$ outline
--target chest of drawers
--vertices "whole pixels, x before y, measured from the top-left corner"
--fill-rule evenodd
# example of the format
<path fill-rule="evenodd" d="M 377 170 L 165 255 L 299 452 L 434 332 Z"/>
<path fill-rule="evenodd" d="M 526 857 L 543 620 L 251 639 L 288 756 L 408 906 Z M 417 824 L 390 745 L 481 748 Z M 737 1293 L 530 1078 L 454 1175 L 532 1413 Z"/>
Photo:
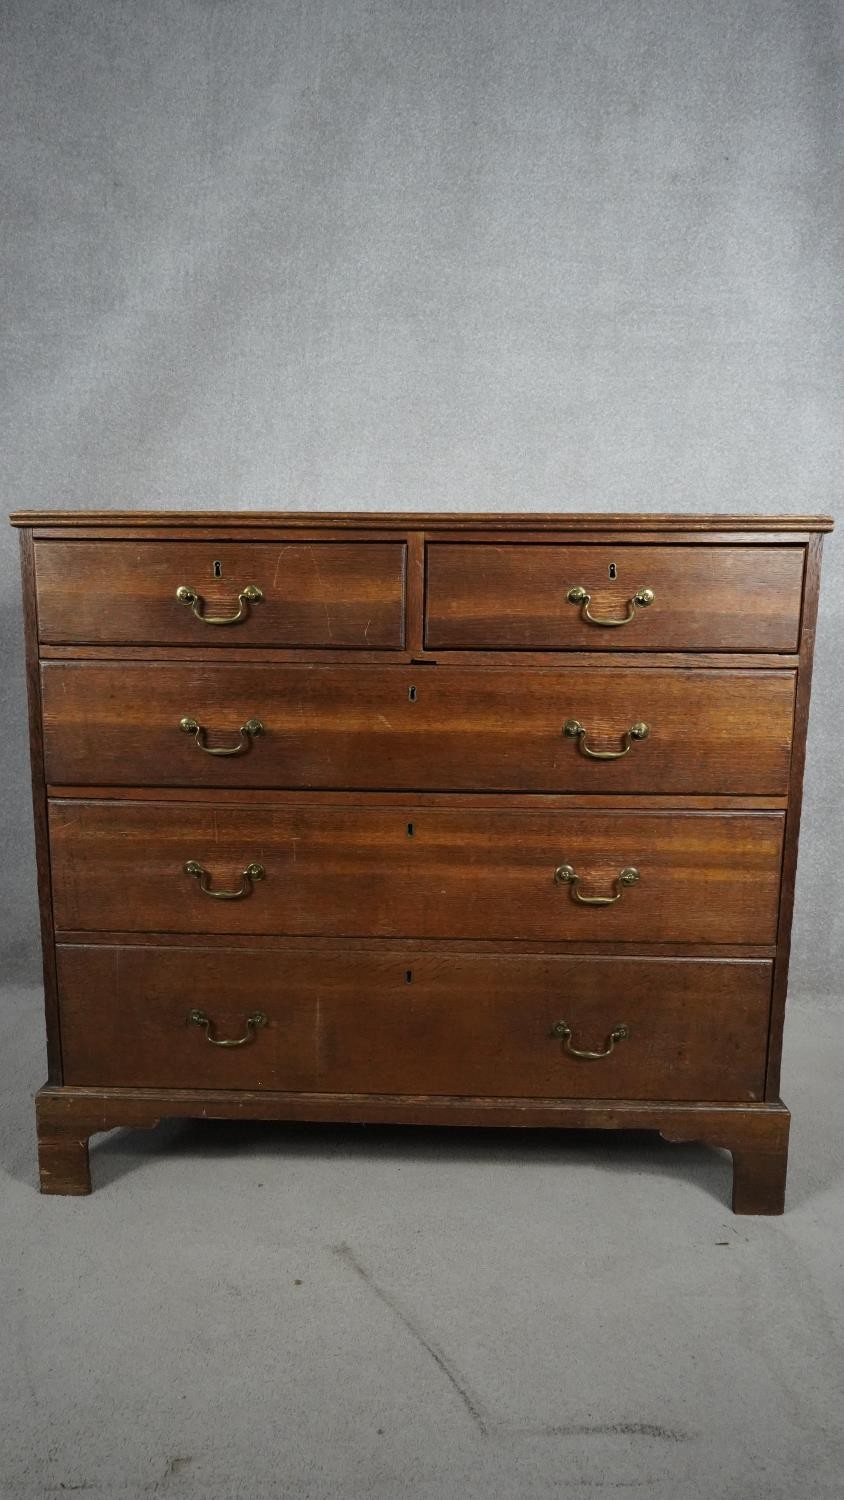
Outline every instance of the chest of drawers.
<path fill-rule="evenodd" d="M 88 1138 L 96 1132 L 173 1116 L 654 1129 L 670 1140 L 701 1140 L 732 1151 L 734 1210 L 770 1214 L 783 1210 L 789 1115 L 779 1098 L 779 1069 L 818 579 L 824 517 L 334 515 L 116 512 L 20 513 L 34 795 L 50 1078 L 36 1098 L 42 1190 L 89 1192 Z"/>

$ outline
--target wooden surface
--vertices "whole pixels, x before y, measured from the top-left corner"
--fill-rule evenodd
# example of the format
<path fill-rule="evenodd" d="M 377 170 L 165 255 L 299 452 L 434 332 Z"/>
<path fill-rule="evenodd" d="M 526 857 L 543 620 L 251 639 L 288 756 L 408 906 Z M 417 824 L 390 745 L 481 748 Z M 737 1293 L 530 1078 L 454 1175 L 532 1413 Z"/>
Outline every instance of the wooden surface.
<path fill-rule="evenodd" d="M 822 537 L 812 537 L 807 548 L 803 615 L 801 626 L 800 659 L 794 729 L 794 749 L 792 757 L 781 882 L 781 895 L 769 1046 L 766 1098 L 779 1098 L 784 1017 L 787 993 L 797 861 L 816 625 L 819 595 Z"/>
<path fill-rule="evenodd" d="M 383 652 L 317 648 L 309 650 L 269 646 L 230 646 L 226 648 L 179 646 L 159 644 L 154 647 L 122 644 L 55 645 L 43 642 L 39 646 L 40 661 L 142 661 L 181 662 L 230 665 L 239 662 L 255 665 L 315 664 L 322 665 L 408 665 L 426 668 L 442 665 L 500 670 L 511 666 L 520 672 L 531 668 L 556 669 L 586 668 L 598 675 L 623 667 L 635 670 L 796 670 L 800 664 L 799 652 L 715 652 L 619 651 L 615 653 L 588 651 L 463 651 L 433 652 L 413 649 L 410 644 L 416 624 L 409 618 L 410 631 L 406 648 L 386 656 Z"/>
<path fill-rule="evenodd" d="M 10 516 L 11 525 L 36 528 L 48 527 L 74 531 L 92 526 L 141 530 L 152 528 L 200 529 L 217 528 L 242 530 L 275 528 L 349 530 L 375 529 L 474 530 L 479 528 L 522 533 L 526 530 L 552 529 L 567 532 L 611 530 L 635 534 L 643 531 L 703 533 L 708 532 L 831 532 L 834 521 L 825 515 L 649 513 L 556 512 L 552 513 L 413 512 L 305 512 L 253 509 L 239 511 L 110 509 L 80 510 L 42 509 L 17 511 Z"/>
<path fill-rule="evenodd" d="M 677 793 L 784 794 L 788 785 L 795 679 L 794 673 L 662 671 L 623 669 L 596 674 L 586 669 L 539 671 L 349 667 L 176 664 L 49 662 L 41 666 L 46 770 L 50 784 L 140 785 L 260 788 L 422 789 Z M 645 720 L 651 732 L 620 760 L 600 761 L 585 756 L 580 740 L 563 736 L 563 725 L 572 718 L 586 725 L 588 749 L 619 751 L 630 726 Z M 204 752 L 178 726 L 185 715 L 202 724 L 209 747 L 230 748 L 241 743 L 240 727 L 255 717 L 265 728 L 243 755 L 218 757 Z"/>
<path fill-rule="evenodd" d="M 799 630 L 804 553 L 802 547 L 612 546 L 449 543 L 436 541 L 428 546 L 425 642 L 428 649 L 526 649 L 795 651 Z M 572 586 L 583 586 L 591 596 L 590 613 L 600 618 L 623 619 L 629 612 L 629 602 L 640 587 L 652 588 L 655 596 L 651 606 L 635 609 L 633 619 L 618 628 L 602 627 L 583 619 L 582 609 L 566 600 Z"/>
<path fill-rule="evenodd" d="M 42 641 L 56 643 L 171 643 L 218 649 L 251 644 L 302 647 L 398 649 L 403 645 L 405 549 L 401 542 L 293 541 L 280 544 L 231 542 L 197 543 L 45 541 L 36 543 L 39 630 Z M 175 598 L 178 587 L 190 586 L 202 597 L 202 612 L 220 617 L 237 614 L 239 592 L 250 584 L 261 588 L 263 601 L 249 606 L 244 619 L 231 626 L 209 626 Z M 220 563 L 222 577 L 214 577 L 214 563 Z"/>
<path fill-rule="evenodd" d="M 672 944 L 638 942 L 634 945 L 618 942 L 554 939 L 549 940 L 493 939 L 449 939 L 446 945 L 441 939 L 413 938 L 413 948 L 416 953 L 485 954 L 491 956 L 521 955 L 604 956 L 665 958 L 667 954 L 674 957 L 715 959 L 738 958 L 774 960 L 777 952 L 775 944 L 728 944 L 694 943 Z M 279 952 L 318 948 L 320 954 L 372 952 L 374 945 L 382 954 L 397 953 L 403 956 L 408 939 L 337 936 L 279 936 L 274 934 L 227 933 L 219 947 Z M 209 948 L 209 936 L 201 933 L 144 932 L 140 937 L 136 932 L 111 930 L 107 932 L 66 930 L 62 931 L 60 946 L 131 946 L 197 948 Z"/>
<path fill-rule="evenodd" d="M 387 936 L 761 943 L 773 941 L 776 931 L 783 824 L 782 813 L 662 814 L 417 809 L 317 808 L 218 807 L 199 804 L 53 801 L 50 812 L 55 916 L 57 929 L 131 930 Z M 555 883 L 554 871 L 569 863 L 582 878 L 582 895 L 608 897 L 622 868 L 636 867 L 642 878 L 612 906 L 597 908 L 576 903 L 570 886 Z M 191 859 L 207 868 L 213 889 L 234 890 L 249 862 L 262 863 L 266 875 L 243 900 L 212 900 L 182 868 Z"/>
<path fill-rule="evenodd" d="M 325 1094 L 222 1090 L 160 1090 L 44 1087 L 36 1096 L 41 1186 L 44 1193 L 85 1194 L 92 1190 L 87 1144 L 93 1134 L 120 1126 L 149 1129 L 165 1118 L 241 1119 L 361 1122 L 383 1124 L 549 1128 L 656 1130 L 669 1141 L 700 1141 L 732 1151 L 734 1163 L 733 1212 L 776 1215 L 783 1213 L 790 1113 L 779 1101 L 761 1105 L 628 1101 L 501 1098 L 366 1094 Z"/>
<path fill-rule="evenodd" d="M 51 1080 L 37 1101 L 43 1191 L 88 1192 L 88 1137 L 116 1125 L 150 1126 L 166 1115 L 657 1129 L 668 1139 L 708 1141 L 733 1151 L 736 1212 L 783 1211 L 789 1118 L 777 1094 L 807 714 L 823 517 L 372 515 L 104 511 L 20 513 L 37 841 Z M 197 589 L 205 612 L 232 614 L 247 583 L 265 593 L 234 626 L 208 626 L 174 598 L 181 583 Z M 638 587 L 652 587 L 655 601 L 618 629 L 591 624 L 564 596 L 575 583 L 590 591 L 592 614 L 620 619 Z M 236 1037 L 255 1008 L 270 1020 L 243 1048 L 215 1048 L 186 1017 L 200 1003 L 220 1037 Z M 247 718 L 260 717 L 266 729 L 237 757 L 206 756 L 178 725 L 196 718 L 211 749 L 232 746 Z M 267 872 L 240 901 L 213 901 L 182 867 L 200 860 L 214 888 L 233 889 L 255 859 Z M 572 1026 L 571 1046 L 600 1051 L 614 1026 L 630 1027 L 608 1058 L 573 1059 L 550 1031 L 558 1019 Z M 575 867 L 582 895 L 622 895 L 611 907 L 581 906 L 553 873 L 561 863 Z M 638 721 L 650 727 L 621 760 L 591 760 L 584 748 L 613 751 Z M 567 718 L 586 725 L 585 741 L 563 735 Z M 639 869 L 638 884 L 616 885 L 623 867 Z"/>
<path fill-rule="evenodd" d="M 418 953 L 408 944 L 403 953 L 253 952 L 241 950 L 59 947 L 66 1080 L 71 1084 L 410 1093 L 587 1097 L 758 1100 L 763 1088 L 771 976 L 770 962 Z M 234 1039 L 249 1034 L 245 1019 L 259 1008 L 269 1022 L 242 1048 L 215 1047 L 186 1015 L 198 1005 L 210 1016 L 216 1037 Z M 607 1057 L 590 1060 L 572 1058 L 551 1030 L 561 1018 L 572 1027 L 571 1046 L 601 1052 L 613 1028 L 624 1023 L 631 1031 Z"/>
<path fill-rule="evenodd" d="M 621 811 L 784 811 L 789 803 L 786 796 L 717 795 L 679 794 L 566 792 L 546 793 L 523 792 L 513 795 L 496 791 L 476 792 L 458 795 L 450 791 L 413 790 L 412 805 L 416 808 L 469 806 L 476 810 L 516 807 L 549 811 L 571 809 Z M 306 804 L 312 808 L 337 806 L 379 808 L 408 806 L 409 797 L 407 790 L 323 790 L 223 788 L 182 787 L 83 785 L 68 783 L 48 786 L 48 795 L 54 800 L 90 801 L 124 799 L 128 802 L 213 802 L 217 807 L 259 804 L 266 807 L 284 808 Z"/>
<path fill-rule="evenodd" d="M 35 602 L 34 551 L 30 532 L 22 531 L 20 535 L 20 553 L 26 671 L 31 783 L 44 993 L 48 1072 L 48 1081 L 55 1085 L 62 1079 L 61 1037 L 58 1012 L 58 997 L 54 943 L 47 802 L 45 782 L 41 687 L 38 659 L 38 626 Z"/>

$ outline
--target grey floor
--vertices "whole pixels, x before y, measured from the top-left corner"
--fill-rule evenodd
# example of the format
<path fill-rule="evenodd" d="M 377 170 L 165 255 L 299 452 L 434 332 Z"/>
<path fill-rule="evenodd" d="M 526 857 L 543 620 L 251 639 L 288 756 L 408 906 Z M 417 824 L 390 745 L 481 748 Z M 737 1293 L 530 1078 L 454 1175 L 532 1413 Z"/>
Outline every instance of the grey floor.
<path fill-rule="evenodd" d="M 20 1500 L 81 1491 L 94 1500 L 158 1494 L 200 1500 L 424 1497 L 429 1500 L 489 1500 L 636 1491 L 656 1500 L 807 1500 L 844 1496 L 844 1091 L 841 1086 L 844 1015 L 809 1000 L 792 1002 L 783 1091 L 795 1114 L 788 1211 L 782 1220 L 734 1219 L 728 1211 L 729 1158 L 699 1146 L 669 1146 L 649 1136 L 563 1135 L 180 1123 L 97 1138 L 91 1153 L 96 1192 L 90 1199 L 41 1198 L 36 1192 L 30 1092 L 43 1080 L 39 997 L 33 990 L 9 989 L 0 1006 L 2 1229 L 0 1284 L 0 1495 Z"/>

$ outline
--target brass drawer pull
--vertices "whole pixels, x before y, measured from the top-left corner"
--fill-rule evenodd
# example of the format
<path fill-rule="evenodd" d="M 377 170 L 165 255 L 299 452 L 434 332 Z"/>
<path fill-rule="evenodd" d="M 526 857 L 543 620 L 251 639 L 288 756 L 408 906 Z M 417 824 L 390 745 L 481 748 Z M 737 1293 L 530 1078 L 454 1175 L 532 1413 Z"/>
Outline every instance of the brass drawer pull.
<path fill-rule="evenodd" d="M 615 883 L 620 887 L 614 896 L 606 897 L 592 897 L 581 895 L 579 888 L 580 877 L 570 865 L 562 864 L 555 870 L 554 879 L 558 883 L 571 885 L 572 898 L 580 904 L 602 907 L 617 903 L 622 896 L 624 888 L 636 884 L 640 879 L 639 871 L 634 867 L 626 867 L 620 871 Z"/>
<path fill-rule="evenodd" d="M 227 1048 L 241 1047 L 253 1040 L 257 1029 L 265 1027 L 268 1023 L 268 1019 L 264 1012 L 257 1011 L 248 1016 L 246 1020 L 246 1033 L 242 1037 L 234 1039 L 221 1039 L 211 1035 L 212 1022 L 207 1013 L 200 1009 L 192 1009 L 188 1015 L 188 1022 L 205 1028 L 206 1041 L 215 1046 Z"/>
<path fill-rule="evenodd" d="M 194 588 L 182 585 L 176 590 L 176 597 L 179 602 L 190 607 L 195 617 L 206 624 L 214 626 L 224 626 L 236 624 L 247 617 L 248 606 L 263 601 L 263 591 L 255 585 L 248 585 L 238 594 L 239 608 L 235 614 L 228 616 L 220 616 L 206 615 L 201 612 L 202 597 Z"/>
<path fill-rule="evenodd" d="M 654 591 L 646 586 L 637 590 L 628 603 L 628 614 L 621 619 L 597 617 L 589 613 L 592 595 L 581 586 L 573 586 L 567 593 L 567 601 L 572 604 L 582 606 L 582 619 L 599 626 L 616 627 L 627 624 L 634 618 L 637 606 L 644 609 L 654 602 Z"/>
<path fill-rule="evenodd" d="M 214 899 L 221 900 L 231 900 L 240 899 L 250 894 L 254 882 L 262 880 L 265 874 L 264 867 L 258 863 L 251 863 L 242 871 L 242 881 L 240 887 L 235 891 L 212 890 L 209 885 L 210 876 L 206 869 L 197 861 L 189 860 L 183 865 L 184 873 L 197 879 L 203 893 Z"/>
<path fill-rule="evenodd" d="M 240 742 L 231 748 L 212 748 L 204 744 L 205 728 L 191 717 L 183 717 L 178 724 L 182 731 L 193 736 L 197 747 L 202 751 L 213 756 L 236 756 L 245 752 L 250 747 L 251 739 L 264 734 L 264 726 L 260 720 L 253 718 L 248 720 L 240 728 Z"/>
<path fill-rule="evenodd" d="M 641 721 L 634 724 L 623 735 L 623 748 L 618 751 L 595 751 L 586 744 L 587 729 L 580 721 L 573 719 L 565 722 L 564 729 L 565 736 L 579 739 L 580 753 L 589 758 L 605 761 L 616 760 L 627 755 L 634 741 L 646 740 L 650 732 L 648 724 Z"/>
<path fill-rule="evenodd" d="M 563 1044 L 563 1050 L 572 1057 L 583 1060 L 597 1060 L 607 1057 L 612 1053 L 617 1042 L 629 1038 L 630 1030 L 628 1026 L 623 1024 L 615 1027 L 609 1034 L 603 1051 L 593 1051 L 575 1048 L 571 1044 L 572 1028 L 564 1021 L 559 1021 L 552 1027 L 552 1035 L 562 1040 Z"/>

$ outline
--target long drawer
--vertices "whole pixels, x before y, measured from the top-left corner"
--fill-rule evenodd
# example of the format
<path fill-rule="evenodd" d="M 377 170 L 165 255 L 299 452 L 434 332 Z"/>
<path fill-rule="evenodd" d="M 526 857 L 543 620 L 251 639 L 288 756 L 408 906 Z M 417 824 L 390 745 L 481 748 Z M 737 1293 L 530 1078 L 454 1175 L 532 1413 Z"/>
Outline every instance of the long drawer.
<path fill-rule="evenodd" d="M 434 542 L 428 544 L 425 640 L 429 649 L 592 650 L 718 650 L 788 652 L 796 650 L 800 621 L 804 555 L 801 546 L 655 546 Z"/>
<path fill-rule="evenodd" d="M 338 952 L 64 946 L 58 948 L 62 1042 L 66 1081 L 75 1085 L 265 1089 L 352 1093 L 739 1100 L 758 1099 L 763 1088 L 771 979 L 770 962 L 413 953 Z"/>
<path fill-rule="evenodd" d="M 172 644 L 221 647 L 258 645 L 288 647 L 399 649 L 403 645 L 406 548 L 402 541 L 300 541 L 289 539 L 278 543 L 154 541 L 111 542 L 39 541 L 35 546 L 39 638 L 45 643 Z"/>
<path fill-rule="evenodd" d="M 50 803 L 51 857 L 55 923 L 62 930 L 510 939 L 768 944 L 775 941 L 784 817 L 781 813 L 565 812 L 554 810 L 495 810 L 333 805 L 241 806 L 68 799 Z"/>
<path fill-rule="evenodd" d="M 385 789 L 436 789 L 601 792 L 784 794 L 787 788 L 794 703 L 794 672 L 585 668 L 533 670 L 355 666 L 48 662 L 41 666 L 46 774 L 50 784 Z"/>

